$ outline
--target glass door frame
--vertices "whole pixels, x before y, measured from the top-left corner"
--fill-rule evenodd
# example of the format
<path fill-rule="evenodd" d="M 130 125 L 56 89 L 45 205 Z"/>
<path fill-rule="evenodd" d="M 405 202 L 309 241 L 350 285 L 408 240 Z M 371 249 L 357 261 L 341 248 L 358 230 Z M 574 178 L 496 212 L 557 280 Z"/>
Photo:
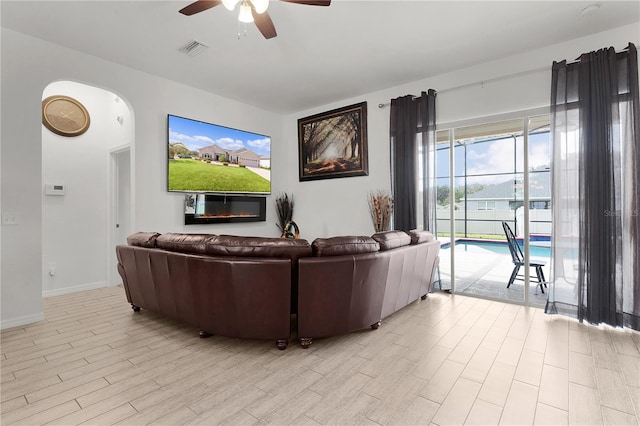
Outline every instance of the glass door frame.
<path fill-rule="evenodd" d="M 530 288 L 531 290 L 530 267 L 530 191 L 529 148 L 530 118 L 550 113 L 548 108 L 538 108 L 536 109 L 528 110 L 494 116 L 483 117 L 478 119 L 468 120 L 442 124 L 437 125 L 436 131 L 448 130 L 449 136 L 449 201 L 449 214 L 450 268 L 451 294 L 469 295 L 465 293 L 457 293 L 456 286 L 455 240 L 456 232 L 455 207 L 453 200 L 455 200 L 455 156 L 454 152 L 455 130 L 457 128 L 496 122 L 520 119 L 523 121 L 523 198 L 524 214 L 523 239 L 524 247 L 523 251 L 525 264 L 523 267 L 524 271 L 524 300 L 517 302 L 509 301 L 509 303 L 515 303 L 531 307 Z M 489 298 L 477 295 L 470 295 L 475 297 L 504 301 L 500 299 Z"/>

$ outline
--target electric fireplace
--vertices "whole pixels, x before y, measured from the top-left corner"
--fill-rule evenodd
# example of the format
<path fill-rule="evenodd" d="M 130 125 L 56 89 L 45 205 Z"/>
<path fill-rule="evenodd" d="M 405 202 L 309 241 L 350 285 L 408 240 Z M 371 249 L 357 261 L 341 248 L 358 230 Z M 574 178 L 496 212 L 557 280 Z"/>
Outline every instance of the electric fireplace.
<path fill-rule="evenodd" d="M 199 224 L 249 222 L 266 221 L 266 197 L 254 196 L 224 195 L 202 194 L 187 194 L 185 197 L 185 225 Z"/>

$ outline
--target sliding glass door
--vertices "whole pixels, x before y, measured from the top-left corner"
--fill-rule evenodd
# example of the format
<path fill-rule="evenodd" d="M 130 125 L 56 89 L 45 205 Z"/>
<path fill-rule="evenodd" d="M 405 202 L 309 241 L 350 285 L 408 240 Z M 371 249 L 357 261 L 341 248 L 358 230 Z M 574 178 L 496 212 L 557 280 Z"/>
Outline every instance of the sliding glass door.
<path fill-rule="evenodd" d="M 458 293 L 493 299 L 543 306 L 546 300 L 545 288 L 537 285 L 539 280 L 547 279 L 549 274 L 551 219 L 549 119 L 547 114 L 540 116 L 522 117 L 465 126 L 453 126 L 438 131 L 436 163 L 437 197 L 437 235 L 443 243 L 440 266 L 441 287 Z M 516 257 L 521 250 L 521 266 L 512 255 L 504 228 L 512 229 L 517 247 L 513 246 Z M 513 283 L 509 285 L 515 266 L 519 267 Z M 538 272 L 528 264 L 544 264 Z"/>

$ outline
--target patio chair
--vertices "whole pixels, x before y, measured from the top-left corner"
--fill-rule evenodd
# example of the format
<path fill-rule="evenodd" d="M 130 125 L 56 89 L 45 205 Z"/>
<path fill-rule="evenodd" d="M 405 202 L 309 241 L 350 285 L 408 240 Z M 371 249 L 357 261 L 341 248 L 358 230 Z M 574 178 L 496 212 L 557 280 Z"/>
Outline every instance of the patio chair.
<path fill-rule="evenodd" d="M 525 265 L 523 252 L 517 241 L 515 236 L 507 222 L 503 221 L 502 224 L 507 240 L 513 263 L 515 265 L 508 283 L 507 288 L 511 286 L 516 279 L 524 282 L 524 277 L 518 277 L 518 273 L 521 267 Z M 530 276 L 530 278 L 536 278 L 541 291 L 544 295 L 544 287 L 547 287 L 546 281 L 543 272 L 542 267 L 545 266 L 546 262 L 540 261 L 530 261 L 529 264 L 530 268 L 535 268 L 536 276 Z"/>

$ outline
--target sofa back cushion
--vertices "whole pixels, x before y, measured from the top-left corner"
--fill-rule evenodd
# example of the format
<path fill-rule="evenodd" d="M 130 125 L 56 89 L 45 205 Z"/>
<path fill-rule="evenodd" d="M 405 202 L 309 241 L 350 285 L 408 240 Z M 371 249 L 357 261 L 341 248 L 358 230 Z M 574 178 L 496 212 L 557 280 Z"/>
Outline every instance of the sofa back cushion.
<path fill-rule="evenodd" d="M 209 234 L 197 234 L 175 233 L 166 233 L 157 237 L 156 244 L 157 247 L 165 250 L 193 254 L 207 254 L 207 244 L 210 239 L 215 238 L 215 235 Z"/>
<path fill-rule="evenodd" d="M 321 256 L 329 256 L 350 255 L 375 252 L 380 251 L 380 245 L 373 238 L 366 236 L 337 236 L 339 237 L 323 238 L 318 238 L 313 241 L 312 246 L 313 255 L 318 257 Z"/>
<path fill-rule="evenodd" d="M 265 257 L 288 258 L 294 261 L 301 257 L 311 255 L 311 248 L 309 242 L 304 239 L 274 238 L 243 236 L 219 235 L 212 238 L 207 242 L 206 249 L 206 253 L 210 255 L 223 256 L 254 257 Z"/>
<path fill-rule="evenodd" d="M 433 241 L 434 237 L 432 233 L 428 231 L 424 230 L 410 230 L 409 233 L 411 240 L 411 244 L 416 244 Z"/>
<path fill-rule="evenodd" d="M 141 247 L 148 248 L 156 248 L 156 239 L 160 234 L 156 232 L 138 232 L 128 236 L 127 241 L 128 245 Z"/>
<path fill-rule="evenodd" d="M 371 237 L 380 244 L 380 250 L 383 251 L 390 250 L 399 247 L 405 246 L 411 244 L 411 238 L 406 232 L 402 231 L 386 231 L 382 232 L 378 232 Z"/>

